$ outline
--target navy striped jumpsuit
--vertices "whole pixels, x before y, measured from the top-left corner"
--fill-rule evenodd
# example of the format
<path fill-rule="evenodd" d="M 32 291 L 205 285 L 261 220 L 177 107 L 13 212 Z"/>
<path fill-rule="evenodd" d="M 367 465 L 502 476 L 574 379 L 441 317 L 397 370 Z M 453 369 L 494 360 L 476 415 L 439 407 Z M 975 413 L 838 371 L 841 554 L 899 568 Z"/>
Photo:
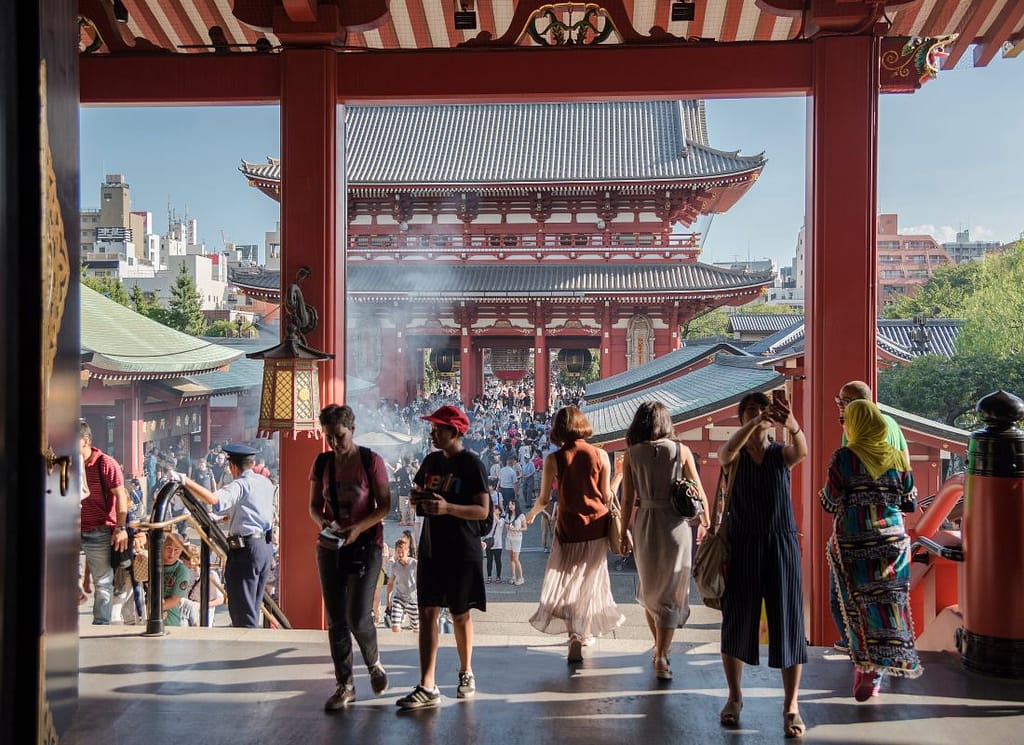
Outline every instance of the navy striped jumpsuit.
<path fill-rule="evenodd" d="M 790 499 L 790 470 L 784 461 L 782 444 L 774 443 L 769 446 L 761 463 L 756 463 L 743 447 L 733 464 L 734 480 L 726 517 L 730 552 L 726 589 L 722 599 L 721 651 L 752 665 L 759 665 L 759 626 L 763 598 L 768 621 L 769 651 L 768 665 L 773 668 L 786 668 L 807 662 L 806 638 L 804 630 L 800 554 L 797 530 Z"/>

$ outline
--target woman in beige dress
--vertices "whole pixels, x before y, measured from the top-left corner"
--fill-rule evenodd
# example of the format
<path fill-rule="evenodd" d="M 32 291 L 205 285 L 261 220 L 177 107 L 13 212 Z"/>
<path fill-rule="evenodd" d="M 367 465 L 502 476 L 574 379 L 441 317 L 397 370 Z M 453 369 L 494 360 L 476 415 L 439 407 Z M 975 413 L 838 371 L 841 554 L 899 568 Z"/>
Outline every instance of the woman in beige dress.
<path fill-rule="evenodd" d="M 702 524 L 705 528 L 709 525 L 707 499 L 696 471 L 693 455 L 689 448 L 674 440 L 671 418 L 665 406 L 657 402 L 644 402 L 638 408 L 625 438 L 629 448 L 623 460 L 623 524 L 628 526 L 635 515 L 632 531 L 633 551 L 638 573 L 637 599 L 643 609 L 654 640 L 653 659 L 657 679 L 668 680 L 672 677 L 669 655 L 675 629 L 683 626 L 690 613 L 688 602 L 692 546 L 692 526 Z M 703 515 L 690 521 L 680 517 L 671 504 L 670 493 L 677 461 L 681 462 L 683 475 L 697 483 L 704 506 Z M 629 538 L 624 534 L 622 552 L 629 550 Z"/>

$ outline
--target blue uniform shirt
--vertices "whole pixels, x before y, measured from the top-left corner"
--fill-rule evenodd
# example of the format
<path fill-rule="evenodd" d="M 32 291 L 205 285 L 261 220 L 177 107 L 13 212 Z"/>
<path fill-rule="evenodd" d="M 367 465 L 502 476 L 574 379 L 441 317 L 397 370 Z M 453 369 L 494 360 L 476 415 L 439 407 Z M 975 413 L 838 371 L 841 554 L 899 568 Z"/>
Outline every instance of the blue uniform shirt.
<path fill-rule="evenodd" d="M 274 499 L 275 487 L 270 480 L 247 469 L 237 479 L 213 493 L 218 502 L 214 509 L 219 512 L 230 511 L 227 534 L 240 536 L 261 535 L 270 529 L 274 518 Z"/>

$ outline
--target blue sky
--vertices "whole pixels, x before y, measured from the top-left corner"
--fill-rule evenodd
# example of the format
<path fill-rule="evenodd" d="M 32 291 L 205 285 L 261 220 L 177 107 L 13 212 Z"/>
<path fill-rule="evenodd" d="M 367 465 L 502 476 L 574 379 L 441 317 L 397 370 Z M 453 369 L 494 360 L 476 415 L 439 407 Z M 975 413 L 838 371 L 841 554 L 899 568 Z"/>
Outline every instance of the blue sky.
<path fill-rule="evenodd" d="M 969 53 L 956 69 L 943 72 L 914 95 L 883 95 L 880 106 L 879 179 L 879 211 L 899 213 L 901 232 L 930 232 L 941 240 L 952 240 L 952 232 L 969 226 L 973 238 L 1009 242 L 1024 231 L 1024 60 L 995 60 L 987 68 L 972 68 Z M 237 243 L 263 243 L 264 232 L 275 228 L 277 204 L 246 184 L 237 169 L 242 158 L 258 161 L 279 154 L 279 118 L 277 106 L 204 108 L 88 108 L 81 111 L 81 207 L 99 207 L 99 187 L 106 173 L 123 173 L 132 190 L 133 209 L 152 211 L 157 232 L 166 229 L 168 208 L 198 219 L 200 236 L 211 248 L 220 248 L 222 237 Z M 709 138 L 713 147 L 750 154 L 764 151 L 769 161 L 761 178 L 729 213 L 714 217 L 707 231 L 703 261 L 770 257 L 789 264 L 804 214 L 806 101 L 796 98 L 708 101 Z"/>

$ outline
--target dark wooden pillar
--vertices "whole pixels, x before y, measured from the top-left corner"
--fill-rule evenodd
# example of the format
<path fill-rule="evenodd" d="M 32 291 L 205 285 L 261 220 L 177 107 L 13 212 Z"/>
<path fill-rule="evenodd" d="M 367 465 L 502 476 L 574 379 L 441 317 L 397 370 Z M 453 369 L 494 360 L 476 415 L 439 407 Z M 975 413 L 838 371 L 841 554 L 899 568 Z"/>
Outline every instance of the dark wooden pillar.
<path fill-rule="evenodd" d="M 828 609 L 828 575 L 823 556 L 825 541 L 831 532 L 830 522 L 815 502 L 815 492 L 824 482 L 829 454 L 840 444 L 841 432 L 833 399 L 843 382 L 859 378 L 874 386 L 876 331 L 875 312 L 876 250 L 875 239 L 879 40 L 869 36 L 831 36 L 813 41 L 813 83 L 809 106 L 808 132 L 810 183 L 807 212 L 807 356 L 809 391 L 804 404 L 802 421 L 809 439 L 810 455 L 804 465 L 803 497 L 809 522 L 805 527 L 811 572 L 804 584 L 810 607 L 809 637 L 814 645 L 829 642 L 835 633 Z"/>
<path fill-rule="evenodd" d="M 301 284 L 305 300 L 319 311 L 319 326 L 308 338 L 309 345 L 337 356 L 321 366 L 321 405 L 345 402 L 345 281 L 344 220 L 345 200 L 336 200 L 337 190 L 346 188 L 336 165 L 336 141 L 343 133 L 343 119 L 336 101 L 337 57 L 332 49 L 286 49 L 281 52 L 282 286 L 292 283 L 300 266 L 310 267 L 312 275 Z M 313 544 L 315 530 L 308 513 L 309 471 L 313 459 L 324 447 L 323 440 L 301 436 L 295 440 L 281 437 L 280 544 L 279 594 L 282 608 L 295 628 L 323 628 L 323 611 Z"/>

